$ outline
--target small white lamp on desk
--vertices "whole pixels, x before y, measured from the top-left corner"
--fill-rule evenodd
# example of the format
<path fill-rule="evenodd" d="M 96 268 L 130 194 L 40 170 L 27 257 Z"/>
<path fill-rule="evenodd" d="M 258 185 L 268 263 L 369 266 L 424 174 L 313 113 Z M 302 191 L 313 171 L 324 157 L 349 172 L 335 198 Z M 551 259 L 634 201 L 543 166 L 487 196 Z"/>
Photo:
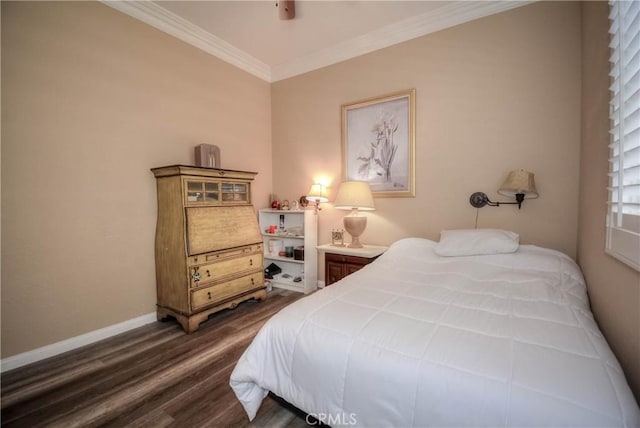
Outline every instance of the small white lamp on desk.
<path fill-rule="evenodd" d="M 364 246 L 359 242 L 359 237 L 365 230 L 367 221 L 367 217 L 359 213 L 359 211 L 370 211 L 375 210 L 374 202 L 371 190 L 369 184 L 363 181 L 346 181 L 341 184 L 338 193 L 334 202 L 335 209 L 351 210 L 351 212 L 343 218 L 345 230 L 352 236 L 352 242 L 347 246 L 350 248 L 361 248 Z"/>

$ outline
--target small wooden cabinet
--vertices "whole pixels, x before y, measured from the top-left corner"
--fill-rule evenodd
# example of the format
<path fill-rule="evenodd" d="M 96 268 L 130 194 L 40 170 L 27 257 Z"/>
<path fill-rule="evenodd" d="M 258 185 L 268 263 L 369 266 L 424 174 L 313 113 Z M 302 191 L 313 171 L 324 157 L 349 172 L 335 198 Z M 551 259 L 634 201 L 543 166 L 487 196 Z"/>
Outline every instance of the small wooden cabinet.
<path fill-rule="evenodd" d="M 374 246 L 366 245 L 362 248 L 356 249 L 352 248 L 329 245 L 317 246 L 318 251 L 325 253 L 325 287 L 340 280 L 350 274 L 357 271 L 366 265 L 372 262 L 388 248 L 383 246 Z"/>
<path fill-rule="evenodd" d="M 329 285 L 360 269 L 367 264 L 371 263 L 376 258 L 368 258 L 328 253 L 325 256 L 325 285 Z"/>
<path fill-rule="evenodd" d="M 187 333 L 197 330 L 200 323 L 206 320 L 210 314 L 228 308 L 234 308 L 239 302 L 254 298 L 262 301 L 266 296 L 263 275 L 263 244 L 254 209 L 251 204 L 251 182 L 256 174 L 249 172 L 175 165 L 153 169 L 157 184 L 158 211 L 155 248 L 157 295 L 157 316 L 159 320 L 169 316 L 175 317 Z"/>

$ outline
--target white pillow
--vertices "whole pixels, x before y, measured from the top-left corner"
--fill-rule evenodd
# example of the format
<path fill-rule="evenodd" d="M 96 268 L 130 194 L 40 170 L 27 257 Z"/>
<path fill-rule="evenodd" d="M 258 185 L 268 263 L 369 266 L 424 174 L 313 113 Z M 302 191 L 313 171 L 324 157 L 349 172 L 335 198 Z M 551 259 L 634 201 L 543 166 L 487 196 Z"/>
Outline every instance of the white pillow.
<path fill-rule="evenodd" d="M 519 244 L 519 235 L 510 231 L 495 229 L 469 229 L 465 230 L 442 230 L 439 243 L 435 247 L 434 252 L 441 256 L 464 256 L 509 253 L 517 251 Z"/>

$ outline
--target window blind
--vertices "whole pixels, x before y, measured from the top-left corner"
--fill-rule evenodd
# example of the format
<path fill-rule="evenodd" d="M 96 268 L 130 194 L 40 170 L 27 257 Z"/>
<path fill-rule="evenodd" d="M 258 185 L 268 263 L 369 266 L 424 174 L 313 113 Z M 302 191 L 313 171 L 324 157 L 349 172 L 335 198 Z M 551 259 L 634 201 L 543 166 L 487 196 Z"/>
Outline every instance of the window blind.
<path fill-rule="evenodd" d="M 610 135 L 609 180 L 606 252 L 640 271 L 640 1 L 610 1 L 610 43 L 611 53 L 610 120 L 611 124 Z"/>

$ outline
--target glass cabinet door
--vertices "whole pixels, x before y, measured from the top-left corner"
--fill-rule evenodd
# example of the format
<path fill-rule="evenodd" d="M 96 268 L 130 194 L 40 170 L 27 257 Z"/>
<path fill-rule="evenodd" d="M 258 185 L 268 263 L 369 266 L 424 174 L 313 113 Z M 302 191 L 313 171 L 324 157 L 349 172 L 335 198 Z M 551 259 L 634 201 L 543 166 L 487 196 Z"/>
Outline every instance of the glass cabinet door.
<path fill-rule="evenodd" d="M 218 201 L 219 199 L 219 183 L 217 182 L 205 182 L 204 185 L 205 189 L 204 196 L 205 194 L 205 199 L 207 202 L 211 202 Z"/>
<path fill-rule="evenodd" d="M 184 182 L 186 199 L 184 204 L 191 205 L 198 205 L 235 204 L 245 204 L 250 202 L 250 187 L 249 183 L 222 181 L 214 179 L 209 180 L 187 179 Z"/>
<path fill-rule="evenodd" d="M 187 191 L 187 203 L 201 202 L 204 201 L 204 183 L 200 181 L 187 181 L 186 187 Z"/>
<path fill-rule="evenodd" d="M 209 204 L 217 202 L 220 200 L 220 183 L 216 181 L 192 180 L 186 180 L 185 189 L 186 187 L 186 204 Z"/>
<path fill-rule="evenodd" d="M 236 183 L 222 182 L 222 198 L 223 202 L 249 202 L 248 183 Z"/>

